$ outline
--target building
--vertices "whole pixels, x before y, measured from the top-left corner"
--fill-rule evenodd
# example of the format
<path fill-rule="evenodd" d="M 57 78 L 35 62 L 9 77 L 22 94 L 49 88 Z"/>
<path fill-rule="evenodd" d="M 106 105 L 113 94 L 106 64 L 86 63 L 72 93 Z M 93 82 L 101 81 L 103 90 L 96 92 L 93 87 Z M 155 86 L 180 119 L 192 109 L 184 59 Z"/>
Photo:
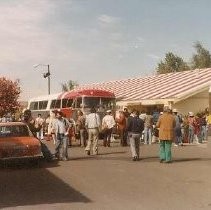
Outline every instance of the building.
<path fill-rule="evenodd" d="M 158 111 L 162 109 L 164 105 L 169 105 L 173 108 L 175 108 L 181 113 L 186 114 L 190 111 L 195 113 L 203 111 L 208 107 L 211 112 L 211 67 L 206 69 L 198 69 L 187 71 L 164 74 L 120 80 L 97 83 L 80 86 L 77 88 L 82 89 L 91 88 L 102 89 L 114 92 L 117 98 L 117 105 L 121 108 L 124 106 L 137 108 L 141 111 L 153 111 L 157 109 Z"/>

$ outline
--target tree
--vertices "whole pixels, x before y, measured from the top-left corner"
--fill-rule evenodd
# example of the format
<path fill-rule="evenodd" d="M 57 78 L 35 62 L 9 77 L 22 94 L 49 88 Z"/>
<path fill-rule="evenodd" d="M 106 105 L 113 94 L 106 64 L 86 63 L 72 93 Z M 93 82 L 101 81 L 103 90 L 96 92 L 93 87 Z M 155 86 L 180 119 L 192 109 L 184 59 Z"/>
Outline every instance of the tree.
<path fill-rule="evenodd" d="M 15 113 L 15 111 L 17 111 L 20 106 L 18 100 L 20 93 L 19 80 L 17 80 L 14 82 L 11 80 L 7 79 L 4 77 L 0 77 L 0 116 L 2 116 L 9 113 Z"/>
<path fill-rule="evenodd" d="M 207 68 L 211 67 L 211 55 L 209 51 L 204 48 L 200 42 L 196 42 L 194 45 L 194 47 L 196 50 L 196 54 L 193 55 L 192 60 L 192 67 L 193 69 L 197 68 L 201 69 L 202 68 Z"/>
<path fill-rule="evenodd" d="M 165 59 L 159 63 L 158 62 L 157 72 L 158 74 L 162 74 L 174 72 L 179 72 L 187 70 L 189 70 L 189 68 L 186 62 L 181 58 L 176 55 L 175 55 L 171 52 L 167 53 L 166 54 Z"/>
<path fill-rule="evenodd" d="M 62 90 L 63 92 L 72 90 L 79 85 L 78 84 L 76 81 L 70 80 L 66 83 L 62 83 L 61 86 L 62 84 Z"/>

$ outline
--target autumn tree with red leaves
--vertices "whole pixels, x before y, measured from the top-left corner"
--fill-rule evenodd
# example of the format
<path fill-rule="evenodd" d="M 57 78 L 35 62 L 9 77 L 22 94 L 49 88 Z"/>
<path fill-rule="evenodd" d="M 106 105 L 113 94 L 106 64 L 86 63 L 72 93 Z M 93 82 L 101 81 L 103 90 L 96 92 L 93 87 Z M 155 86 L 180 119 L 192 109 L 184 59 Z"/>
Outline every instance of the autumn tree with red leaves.
<path fill-rule="evenodd" d="M 0 77 L 0 116 L 2 116 L 5 114 L 11 113 L 15 113 L 15 111 L 17 111 L 20 106 L 18 99 L 20 94 L 20 90 L 19 81 L 17 80 L 14 82 L 11 80 L 4 77 Z"/>

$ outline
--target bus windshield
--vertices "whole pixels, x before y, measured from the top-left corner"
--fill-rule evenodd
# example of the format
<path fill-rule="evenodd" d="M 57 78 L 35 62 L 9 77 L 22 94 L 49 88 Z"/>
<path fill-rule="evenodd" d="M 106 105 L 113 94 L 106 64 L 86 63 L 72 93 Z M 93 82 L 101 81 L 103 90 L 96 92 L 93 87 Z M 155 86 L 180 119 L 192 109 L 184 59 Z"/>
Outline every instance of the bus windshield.
<path fill-rule="evenodd" d="M 102 104 L 103 108 L 108 109 L 113 109 L 115 106 L 115 99 L 111 98 L 101 98 L 101 106 Z"/>
<path fill-rule="evenodd" d="M 98 97 L 84 97 L 84 107 L 89 108 L 94 107 L 98 107 L 100 104 L 100 98 Z"/>
<path fill-rule="evenodd" d="M 93 97 L 84 97 L 84 107 L 89 108 L 93 107 L 97 107 L 101 106 L 106 109 L 110 109 L 114 107 L 115 105 L 115 100 L 113 98 L 109 98 Z"/>

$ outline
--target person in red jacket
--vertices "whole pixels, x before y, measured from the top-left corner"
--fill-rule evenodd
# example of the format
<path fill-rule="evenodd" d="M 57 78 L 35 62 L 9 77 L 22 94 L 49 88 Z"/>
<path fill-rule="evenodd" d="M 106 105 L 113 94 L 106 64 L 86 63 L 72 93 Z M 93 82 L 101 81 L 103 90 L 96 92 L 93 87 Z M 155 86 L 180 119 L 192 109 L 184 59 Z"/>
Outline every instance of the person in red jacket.
<path fill-rule="evenodd" d="M 125 115 L 123 111 L 119 111 L 119 115 L 115 118 L 117 119 L 115 119 L 117 124 L 119 136 L 120 136 L 120 145 L 123 146 L 127 145 L 127 143 L 125 139 L 126 125 L 126 119 Z"/>

